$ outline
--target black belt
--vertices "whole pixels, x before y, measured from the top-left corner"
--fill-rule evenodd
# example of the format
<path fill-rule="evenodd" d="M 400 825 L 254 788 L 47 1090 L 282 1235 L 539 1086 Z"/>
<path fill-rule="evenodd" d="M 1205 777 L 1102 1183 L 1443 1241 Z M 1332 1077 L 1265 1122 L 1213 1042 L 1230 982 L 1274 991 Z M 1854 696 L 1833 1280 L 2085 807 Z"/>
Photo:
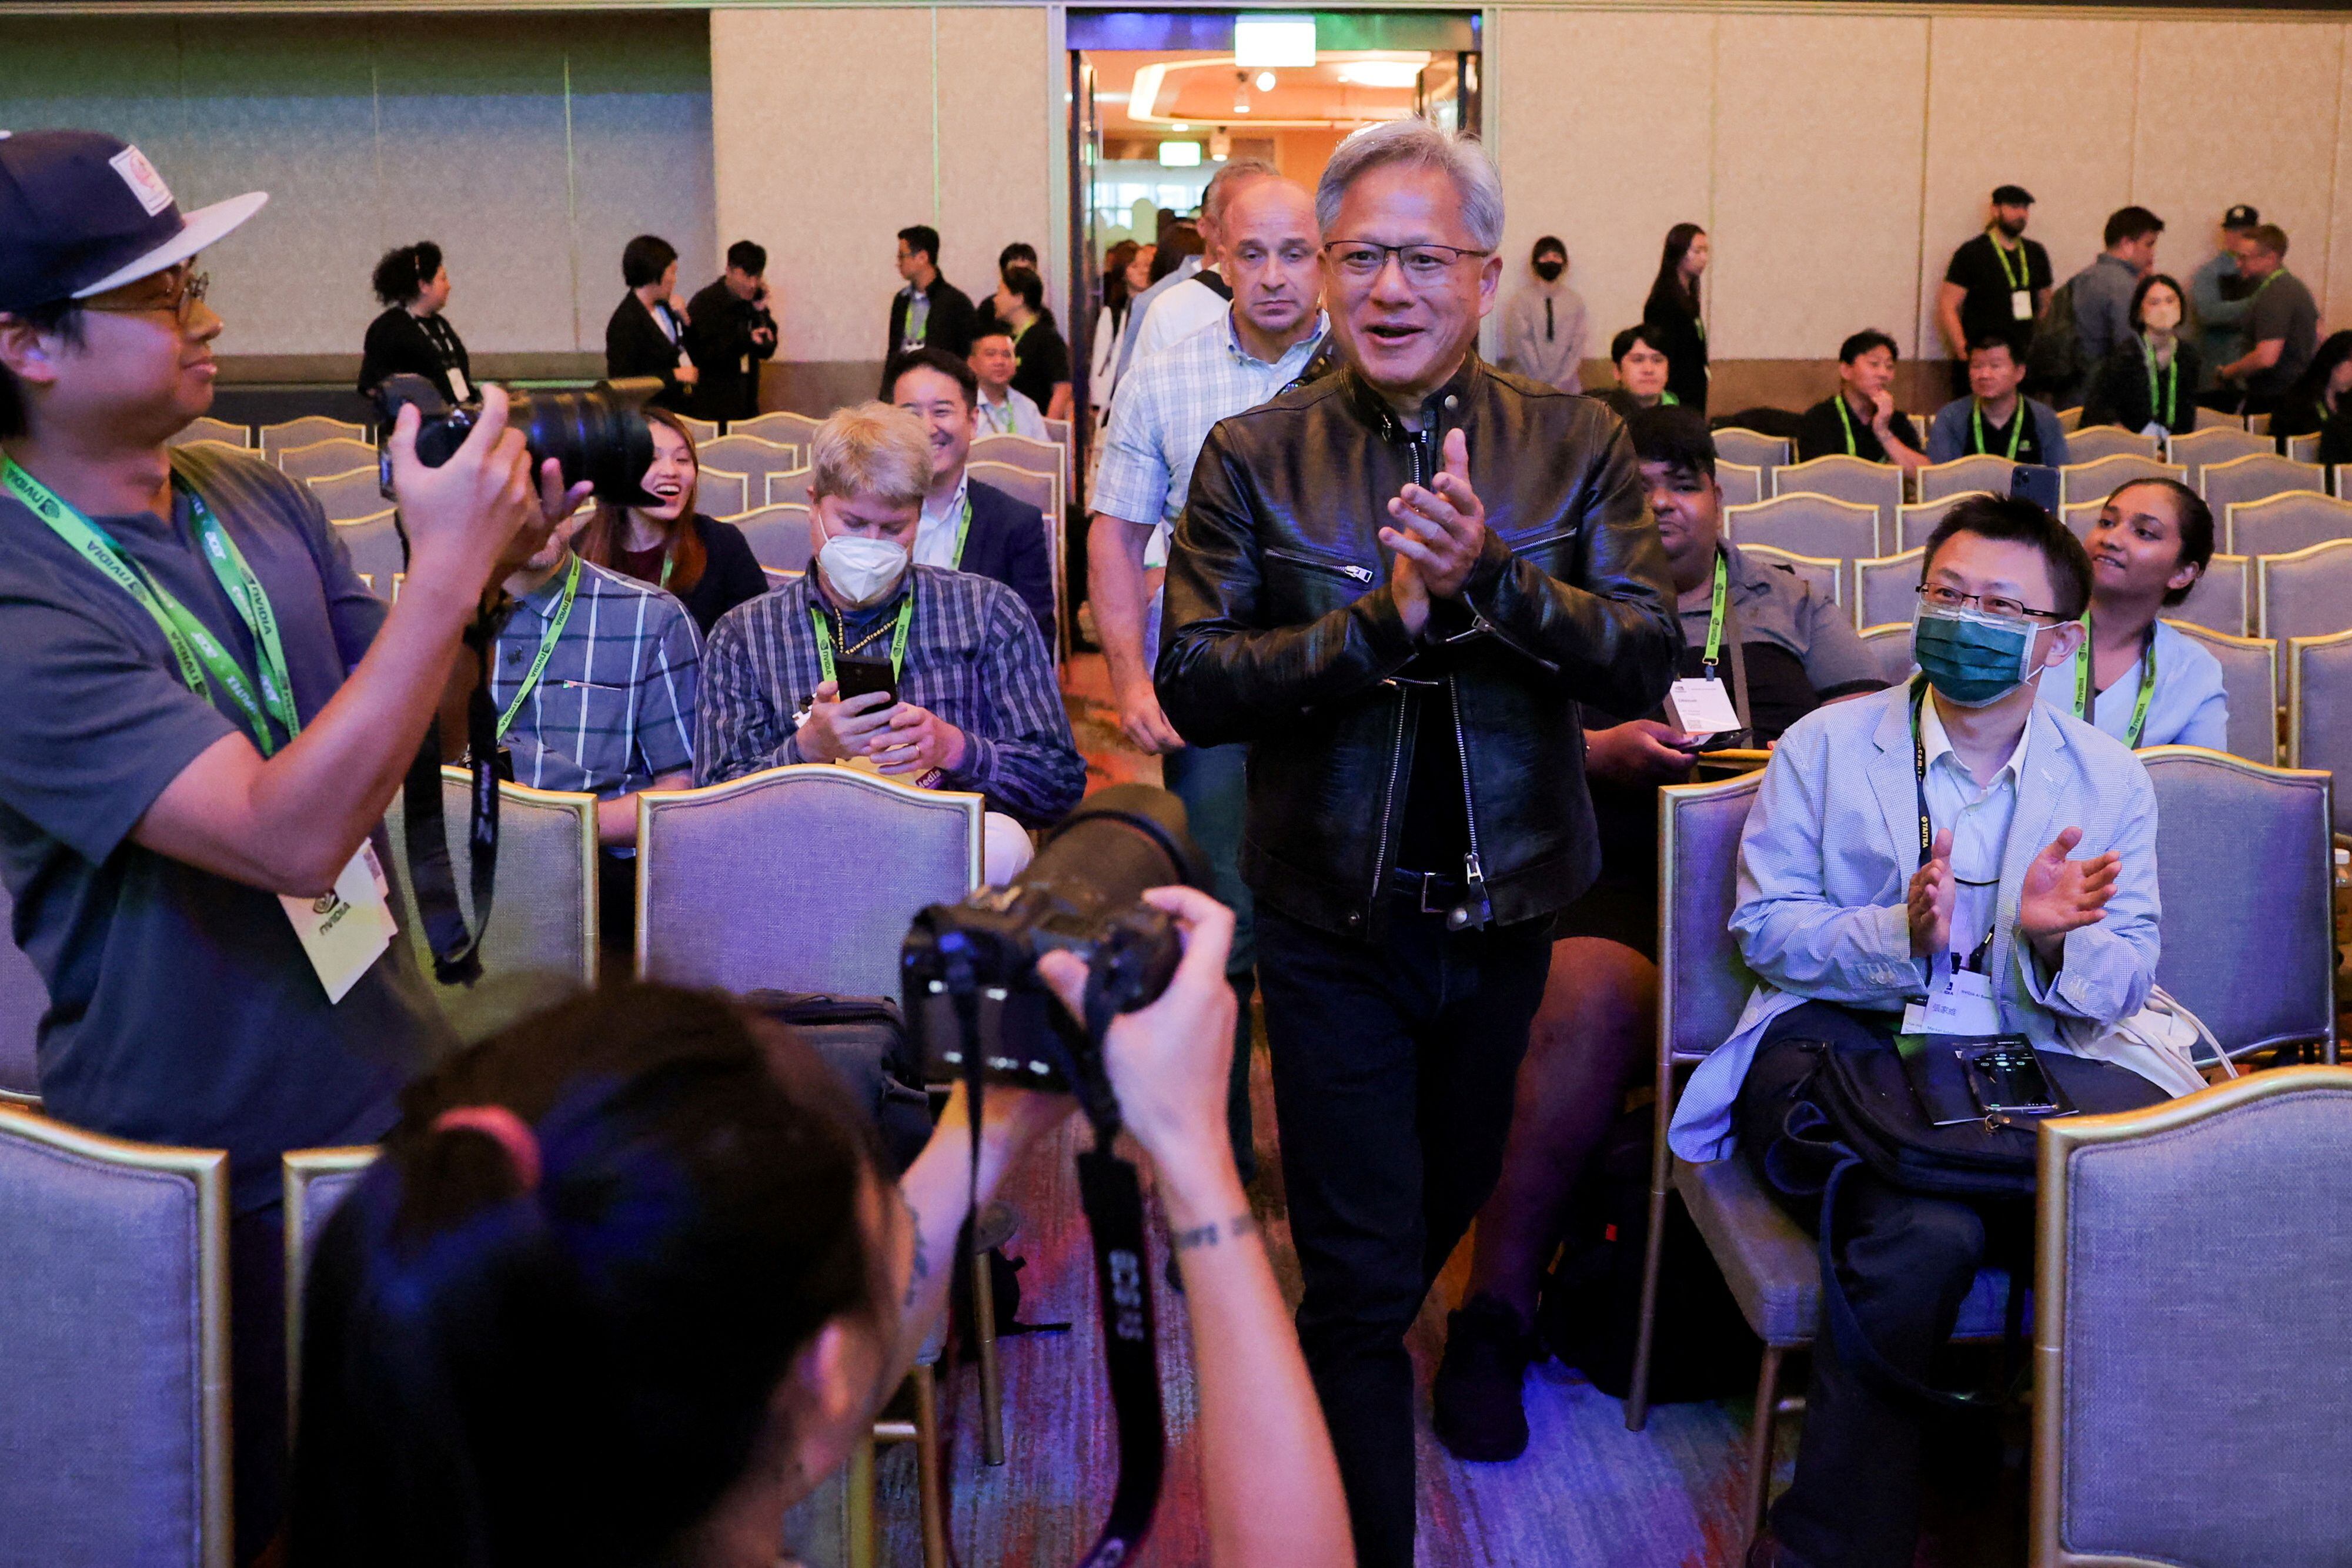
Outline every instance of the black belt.
<path fill-rule="evenodd" d="M 1388 873 L 1386 893 L 1407 900 L 1420 913 L 1447 916 L 1465 904 L 1468 897 L 1468 887 L 1463 878 L 1396 867 Z"/>

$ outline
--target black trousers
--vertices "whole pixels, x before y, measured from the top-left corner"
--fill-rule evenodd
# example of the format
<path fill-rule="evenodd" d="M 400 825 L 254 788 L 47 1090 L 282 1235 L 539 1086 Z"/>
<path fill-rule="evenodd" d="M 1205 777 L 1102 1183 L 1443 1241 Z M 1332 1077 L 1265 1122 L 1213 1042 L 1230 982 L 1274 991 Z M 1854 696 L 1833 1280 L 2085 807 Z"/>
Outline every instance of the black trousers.
<path fill-rule="evenodd" d="M 1335 1444 L 1360 1563 L 1367 1568 L 1412 1568 L 1416 1503 L 1412 1370 L 1403 1340 L 1436 1274 L 1495 1184 L 1511 1113 L 1514 1080 L 1549 968 L 1550 922 L 1449 934 L 1441 916 L 1401 913 L 1382 940 L 1335 937 L 1259 904 L 1256 915 L 1259 984 L 1264 993 L 1283 1172 L 1306 1291 L 1297 1319 L 1301 1345 Z"/>
<path fill-rule="evenodd" d="M 1812 1346 L 1811 1384 L 1792 1485 L 1770 1511 L 1774 1533 L 1810 1568 L 1911 1568 L 1921 1520 L 1924 1426 L 1934 1415 L 1923 1403 L 1889 1391 L 1842 1358 L 1826 1332 Z M 2028 1214 L 1906 1192 L 1864 1170 L 1851 1174 L 1841 1187 L 1838 1219 L 1840 1279 L 1871 1342 L 1897 1367 L 1925 1380 L 1936 1353 L 1948 1343 L 1988 1249 L 1998 1243 L 2006 1258 L 2032 1221 Z M 1735 1104 L 1734 1126 L 1741 1152 L 1763 1178 L 1762 1156 L 1782 1125 L 1788 1103 L 1815 1060 L 1796 1041 L 1892 1038 L 1884 1024 L 1825 1003 L 1810 1003 L 1781 1015 L 1768 1027 Z M 1810 1229 L 1818 1220 L 1818 1201 L 1779 1197 L 1784 1208 Z"/>

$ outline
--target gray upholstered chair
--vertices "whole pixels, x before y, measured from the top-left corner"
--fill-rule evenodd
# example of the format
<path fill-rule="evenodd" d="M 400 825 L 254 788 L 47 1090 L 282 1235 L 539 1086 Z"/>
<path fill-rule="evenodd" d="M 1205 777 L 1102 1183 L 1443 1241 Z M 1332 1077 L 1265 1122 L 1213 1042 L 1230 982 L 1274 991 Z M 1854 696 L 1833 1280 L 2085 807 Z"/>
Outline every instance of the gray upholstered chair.
<path fill-rule="evenodd" d="M 804 467 L 772 473 L 766 478 L 764 506 L 793 505 L 804 507 L 812 504 L 813 469 Z"/>
<path fill-rule="evenodd" d="M 2186 434 L 2170 436 L 2166 444 L 2168 461 L 2189 469 L 2187 484 L 2201 489 L 2199 481 L 2203 468 L 2246 455 L 2274 454 L 2275 443 L 2266 434 L 2256 434 L 2242 427 L 2201 428 Z"/>
<path fill-rule="evenodd" d="M 731 517 L 750 509 L 759 496 L 765 493 L 765 476 L 750 476 L 703 466 L 699 472 L 693 507 L 697 512 L 717 518 Z"/>
<path fill-rule="evenodd" d="M 311 415 L 258 427 L 259 448 L 273 465 L 286 450 L 331 439 L 346 439 L 369 444 L 373 434 L 368 426 L 333 419 L 320 415 Z"/>
<path fill-rule="evenodd" d="M 707 443 L 717 440 L 722 434 L 720 423 L 683 416 L 679 416 L 679 423 L 685 426 L 698 448 Z"/>
<path fill-rule="evenodd" d="M 183 1568 L 227 1568 L 232 1563 L 226 1152 L 135 1144 L 74 1128 L 16 1106 L 0 1110 L 0 1556 L 23 1564 L 173 1564 Z"/>
<path fill-rule="evenodd" d="M 2191 622 L 2175 621 L 2173 628 L 2200 644 L 2220 663 L 2229 711 L 2227 752 L 2267 767 L 2278 762 L 2280 661 L 2278 646 L 2272 640 L 2229 635 Z"/>
<path fill-rule="evenodd" d="M 2352 1535 L 2352 1424 L 2345 1421 L 2345 1369 L 2352 1364 L 2352 1326 L 2339 1312 L 2248 1319 L 2249 1303 L 2337 1302 L 2352 1286 L 2352 1233 L 2330 1201 L 2248 1202 L 2249 1195 L 2290 1193 L 2331 1165 L 2352 1136 L 2352 1068 L 2305 1067 L 2259 1073 L 2137 1112 L 2043 1122 L 2040 1146 L 2032 1554 L 2033 1568 L 2146 1568 L 2185 1563 L 2284 1568 L 2341 1562 Z"/>
<path fill-rule="evenodd" d="M 1908 621 L 1863 628 L 1858 635 L 1878 661 L 1881 676 L 1890 685 L 1901 685 L 1907 681 L 1916 666 L 1912 655 L 1912 626 Z"/>
<path fill-rule="evenodd" d="M 1880 521 L 1876 507 L 1815 494 L 1789 494 L 1749 507 L 1731 507 L 1724 512 L 1725 535 L 1738 546 L 1762 545 L 1801 555 L 1844 560 L 1876 557 Z"/>
<path fill-rule="evenodd" d="M 2330 1061 L 2336 1054 L 2329 774 L 2267 767 L 2200 747 L 2165 747 L 2141 751 L 2158 798 L 2161 953 L 2156 980 L 2202 1019 L 2231 1057 L 2277 1046 L 2317 1044 Z"/>
<path fill-rule="evenodd" d="M 2068 431 L 2066 444 L 2070 462 L 2080 464 L 2116 455 L 2139 455 L 2154 460 L 2161 455 L 2158 438 L 2116 426 L 2101 425 Z"/>
<path fill-rule="evenodd" d="M 2319 636 L 2352 629 L 2352 539 L 2315 546 L 2284 555 L 2254 557 L 2254 629 L 2257 634 L 2281 640 L 2294 637 Z"/>
<path fill-rule="evenodd" d="M 2167 608 L 2167 618 L 2178 622 L 2194 624 L 2233 636 L 2245 634 L 2249 627 L 2250 563 L 2243 555 L 2215 553 L 2186 600 L 2179 605 Z"/>
<path fill-rule="evenodd" d="M 1774 469 L 1772 479 L 1775 497 L 1807 495 L 1829 497 L 1874 508 L 1883 538 L 1895 523 L 1896 508 L 1905 501 L 1904 473 L 1899 466 L 1838 454 Z M 1868 553 L 1879 553 L 1877 544 Z"/>
<path fill-rule="evenodd" d="M 976 458 L 967 467 L 968 476 L 1038 508 L 1044 517 L 1055 604 L 1057 648 L 1052 650 L 1057 659 L 1066 655 L 1071 628 L 1066 596 L 1066 547 L 1063 476 L 1059 471 L 1039 472 L 993 461 L 981 461 Z M 996 437 L 996 441 L 1016 438 Z"/>
<path fill-rule="evenodd" d="M 280 448 L 274 455 L 275 464 L 290 477 L 306 481 L 348 474 L 357 469 L 374 469 L 379 462 L 376 450 L 366 442 L 342 437 L 334 437 L 295 447 Z"/>
<path fill-rule="evenodd" d="M 1918 601 L 1916 591 L 1921 581 L 1924 547 L 1916 547 L 1892 556 L 1864 559 L 1854 563 L 1855 591 L 1852 600 L 1858 629 L 1899 623 L 1907 627 L 1912 620 Z"/>
<path fill-rule="evenodd" d="M 2273 415 L 2269 413 L 2249 413 L 2245 418 L 2245 427 L 2252 433 L 2261 435 L 2268 435 L 2272 434 L 2272 424 Z"/>
<path fill-rule="evenodd" d="M 2315 433 L 2281 438 L 2285 456 L 2294 461 L 2307 463 L 2317 463 L 2321 434 Z"/>
<path fill-rule="evenodd" d="M 2080 405 L 2055 411 L 2061 430 L 2070 436 L 2081 427 L 2083 410 Z"/>
<path fill-rule="evenodd" d="M 0 1103 L 38 1104 L 38 1080 L 36 1051 L 38 1025 L 49 1004 L 45 984 L 39 973 L 13 940 L 0 940 Z M 13 929 L 13 899 L 4 885 L 0 887 L 0 930 Z"/>
<path fill-rule="evenodd" d="M 252 438 L 249 427 L 206 416 L 195 419 L 166 441 L 170 446 L 208 442 L 241 449 L 250 449 Z"/>
<path fill-rule="evenodd" d="M 698 465 L 727 473 L 745 475 L 747 481 L 747 508 L 765 504 L 769 475 L 795 471 L 807 465 L 804 452 L 801 448 L 777 444 L 754 435 L 732 434 L 698 445 L 697 455 Z"/>
<path fill-rule="evenodd" d="M 2285 659 L 2287 685 L 2286 758 L 2289 767 L 2352 775 L 2352 631 L 2319 637 L 2293 639 L 2288 643 Z M 2334 830 L 2340 834 L 2352 834 L 2352 788 L 2334 793 Z"/>
<path fill-rule="evenodd" d="M 1843 605 L 1848 600 L 1844 584 L 1845 564 L 1838 559 L 1808 556 L 1763 545 L 1742 544 L 1738 547 L 1745 557 L 1757 565 L 1784 567 L 1811 584 L 1833 602 Z"/>
<path fill-rule="evenodd" d="M 2060 470 L 2062 504 L 2069 508 L 2086 503 L 2103 503 L 2115 489 L 2127 481 L 2147 478 L 2166 478 L 2187 483 L 2188 470 L 2137 451 L 2118 452 L 2092 460 L 2070 463 Z M 2074 438 L 2069 437 L 2070 456 Z"/>
<path fill-rule="evenodd" d="M 2316 463 L 2297 462 L 2267 451 L 2206 465 L 2200 472 L 2197 487 L 2217 517 L 2227 517 L 2235 507 L 2304 491 L 2325 499 L 2326 475 Z M 2264 553 L 2232 544 L 2240 553 Z"/>
<path fill-rule="evenodd" d="M 1922 548 L 1952 507 L 1973 496 L 1991 494 L 1986 491 L 1958 491 L 1945 494 L 1934 499 L 1903 506 L 1897 509 L 1895 544 L 1898 552 Z M 1982 459 L 1971 458 L 1959 461 L 2006 461 L 2000 459 Z"/>
<path fill-rule="evenodd" d="M 1772 436 L 1742 427 L 1727 427 L 1712 432 L 1718 461 L 1729 461 L 1768 471 L 1790 463 L 1792 455 L 1791 442 L 1785 437 Z"/>
<path fill-rule="evenodd" d="M 743 533 L 756 559 L 771 571 L 799 573 L 806 570 L 811 559 L 809 528 L 810 507 L 805 504 L 773 504 L 730 519 Z"/>
<path fill-rule="evenodd" d="M 2272 495 L 2265 498 L 2210 504 L 2217 516 L 2225 518 L 2222 544 L 2231 552 L 2242 556 L 2287 554 L 2322 543 L 2352 538 L 2352 503 L 2310 489 Z M 2222 480 L 2223 470 L 2234 465 L 2217 465 L 2206 473 L 2209 488 Z"/>
<path fill-rule="evenodd" d="M 844 765 L 802 763 L 697 789 L 647 792 L 640 797 L 637 969 L 645 978 L 742 992 L 761 988 L 897 996 L 898 950 L 914 915 L 929 904 L 959 900 L 980 883 L 983 802 L 978 794 L 919 789 Z"/>
<path fill-rule="evenodd" d="M 1716 477 L 1721 492 L 1721 504 L 1727 507 L 1751 505 L 1767 498 L 1769 471 L 1759 465 L 1730 462 L 1719 456 L 1716 465 Z"/>
<path fill-rule="evenodd" d="M 380 470 L 373 464 L 343 473 L 306 480 L 331 523 L 352 523 L 383 513 L 394 505 L 383 495 Z"/>
<path fill-rule="evenodd" d="M 2104 507 L 2104 497 L 2070 504 L 2062 504 L 2061 519 L 2064 527 L 2078 538 L 2086 542 L 2100 518 Z"/>
<path fill-rule="evenodd" d="M 500 783 L 496 898 L 480 951 L 484 977 L 472 987 L 445 987 L 434 978 L 429 947 L 408 874 L 404 796 L 396 792 L 385 821 L 393 852 L 386 868 L 394 886 L 394 914 L 447 1017 L 461 1038 L 478 1040 L 557 998 L 595 985 L 599 966 L 599 865 L 595 797 Z M 443 768 L 443 820 L 461 911 L 471 926 L 474 917 L 467 873 L 470 774 L 458 768 Z"/>
<path fill-rule="evenodd" d="M 730 435 L 752 435 L 775 444 L 796 447 L 805 453 L 821 421 L 805 415 L 788 412 L 777 412 L 760 415 L 751 419 L 728 422 L 727 431 Z"/>
<path fill-rule="evenodd" d="M 1917 491 L 1922 503 L 1929 503 L 1971 492 L 1984 492 L 2004 496 L 2010 493 L 2015 465 L 2007 459 L 1987 454 L 1976 454 L 1922 467 L 1916 471 Z"/>
<path fill-rule="evenodd" d="M 304 1298 L 309 1267 L 319 1238 L 331 1214 L 356 1186 L 380 1151 L 373 1145 L 290 1150 L 281 1160 L 287 1307 L 286 1330 L 289 1416 L 299 1408 Z"/>
<path fill-rule="evenodd" d="M 405 552 L 396 527 L 394 512 L 389 507 L 352 521 L 335 521 L 332 536 L 341 541 L 349 553 L 354 570 L 366 579 L 372 591 L 389 604 L 396 596 L 397 581 L 405 573 Z"/>
<path fill-rule="evenodd" d="M 2244 429 L 2245 424 L 2243 417 L 2200 406 L 2197 411 L 2193 430 L 2200 432 L 2213 429 Z"/>

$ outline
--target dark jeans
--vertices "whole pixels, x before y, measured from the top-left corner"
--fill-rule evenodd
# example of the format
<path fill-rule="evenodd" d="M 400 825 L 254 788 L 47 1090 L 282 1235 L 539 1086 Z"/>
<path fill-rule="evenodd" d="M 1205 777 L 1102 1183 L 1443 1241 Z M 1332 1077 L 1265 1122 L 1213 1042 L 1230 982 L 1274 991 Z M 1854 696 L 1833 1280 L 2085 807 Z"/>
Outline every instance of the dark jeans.
<path fill-rule="evenodd" d="M 1810 1568 L 1911 1568 L 1922 1511 L 1924 1425 L 1931 1413 L 1924 1404 L 1889 1391 L 1843 1359 L 1826 1331 L 1812 1347 L 1811 1377 L 1793 1483 L 1769 1513 L 1774 1533 Z M 1866 1334 L 1895 1366 L 1926 1380 L 1935 1354 L 1946 1343 L 1993 1240 L 2007 1251 L 2027 1218 L 1905 1191 L 1864 1170 L 1851 1174 L 1841 1187 L 1838 1221 L 1840 1277 Z M 1885 1025 L 1829 1004 L 1811 1003 L 1782 1014 L 1768 1027 L 1735 1104 L 1734 1125 L 1740 1150 L 1770 1189 L 1761 1167 L 1765 1152 L 1780 1130 L 1788 1103 L 1815 1061 L 1797 1041 L 1892 1038 Z M 1786 1210 L 1811 1229 L 1818 1219 L 1818 1201 L 1776 1195 Z"/>
<path fill-rule="evenodd" d="M 1210 866 L 1213 894 L 1235 914 L 1235 934 L 1226 969 L 1239 1003 L 1228 1103 L 1229 1132 L 1236 1162 L 1244 1185 L 1256 1174 L 1249 1085 L 1251 1044 L 1250 997 L 1254 987 L 1255 944 L 1252 894 L 1238 872 L 1246 802 L 1244 770 L 1249 748 L 1243 743 L 1212 747 L 1188 747 L 1166 755 L 1162 760 L 1163 782 L 1185 805 L 1191 833 Z"/>
<path fill-rule="evenodd" d="M 229 1228 L 231 1394 L 236 1561 L 249 1563 L 268 1546 L 284 1520 L 288 1465 L 288 1408 L 284 1210 L 280 1203 L 232 1217 Z"/>
<path fill-rule="evenodd" d="M 1509 1122 L 1514 1080 L 1546 982 L 1550 955 L 1550 922 L 1448 934 L 1440 916 L 1399 913 L 1384 938 L 1370 942 L 1329 935 L 1266 909 L 1258 915 L 1261 968 L 1289 1218 L 1306 1285 L 1297 1320 L 1301 1345 L 1332 1437 L 1349 1508 L 1359 1561 L 1368 1568 L 1412 1568 L 1416 1504 L 1412 1371 L 1403 1341 L 1436 1274 L 1495 1183 Z"/>

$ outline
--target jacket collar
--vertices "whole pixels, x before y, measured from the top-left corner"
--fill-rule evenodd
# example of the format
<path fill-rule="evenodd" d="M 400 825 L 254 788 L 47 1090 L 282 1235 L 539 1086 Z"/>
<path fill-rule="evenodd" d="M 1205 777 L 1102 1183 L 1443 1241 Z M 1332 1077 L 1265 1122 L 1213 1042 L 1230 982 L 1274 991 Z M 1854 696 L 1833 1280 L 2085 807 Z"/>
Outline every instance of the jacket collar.
<path fill-rule="evenodd" d="M 1463 412 L 1486 371 L 1474 346 L 1454 375 L 1427 396 L 1423 404 L 1422 432 L 1407 431 L 1387 402 L 1351 362 L 1344 371 L 1349 403 L 1362 422 L 1395 444 L 1411 445 L 1417 439 L 1429 440 L 1433 445 L 1446 429 L 1463 423 Z"/>

